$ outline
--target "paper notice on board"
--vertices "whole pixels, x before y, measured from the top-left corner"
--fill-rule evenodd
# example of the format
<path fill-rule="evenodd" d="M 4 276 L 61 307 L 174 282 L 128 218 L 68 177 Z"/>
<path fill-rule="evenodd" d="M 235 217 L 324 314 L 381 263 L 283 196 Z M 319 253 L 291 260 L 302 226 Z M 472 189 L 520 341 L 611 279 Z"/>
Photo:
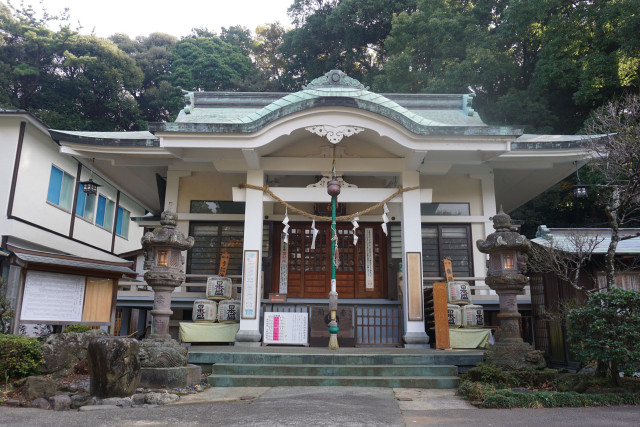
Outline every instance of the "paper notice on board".
<path fill-rule="evenodd" d="M 82 318 L 85 290 L 85 276 L 63 274 L 34 271 L 27 271 L 21 313 L 21 320 L 25 321 L 80 322 Z"/>

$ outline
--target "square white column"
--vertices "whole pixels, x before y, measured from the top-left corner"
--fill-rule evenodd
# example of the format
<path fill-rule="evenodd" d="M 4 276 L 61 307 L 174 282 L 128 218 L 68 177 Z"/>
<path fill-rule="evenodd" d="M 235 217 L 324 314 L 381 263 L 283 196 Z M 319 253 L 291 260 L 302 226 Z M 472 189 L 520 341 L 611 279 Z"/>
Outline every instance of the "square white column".
<path fill-rule="evenodd" d="M 402 193 L 402 240 L 403 262 L 403 309 L 404 337 L 405 347 L 428 347 L 429 338 L 425 331 L 424 312 L 424 306 L 422 286 L 422 234 L 421 229 L 420 190 L 413 190 Z M 415 171 L 406 171 L 401 174 L 403 188 L 420 186 L 420 174 Z M 413 260 L 418 260 L 418 265 L 408 265 L 408 253 Z M 414 316 L 410 316 L 410 307 L 413 307 Z M 408 270 L 413 266 L 412 273 Z M 415 315 L 419 311 L 420 316 Z"/>
<path fill-rule="evenodd" d="M 243 252 L 243 279 L 249 275 L 255 278 L 255 288 L 249 289 L 243 282 L 242 294 L 240 328 L 236 336 L 235 346 L 259 346 L 261 338 L 260 329 L 260 306 L 262 291 L 262 278 L 261 269 L 263 225 L 263 191 L 246 188 Z M 264 170 L 247 170 L 247 184 L 259 186 L 264 186 Z M 245 265 L 247 251 L 257 251 L 257 259 L 250 265 Z M 246 315 L 251 313 L 249 309 L 253 309 L 253 315 Z M 249 268 L 253 270 L 247 272 Z"/>

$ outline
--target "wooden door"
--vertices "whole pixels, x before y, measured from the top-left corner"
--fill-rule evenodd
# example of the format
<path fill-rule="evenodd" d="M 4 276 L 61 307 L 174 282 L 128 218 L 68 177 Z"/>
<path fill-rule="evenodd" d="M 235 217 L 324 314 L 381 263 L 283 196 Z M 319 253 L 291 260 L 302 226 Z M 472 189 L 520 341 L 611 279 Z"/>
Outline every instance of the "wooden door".
<path fill-rule="evenodd" d="M 283 252 L 281 244 L 282 224 L 274 228 L 274 253 L 278 254 L 278 259 L 274 261 L 273 288 L 280 292 L 281 270 L 284 266 L 280 258 L 284 253 L 288 253 L 286 265 L 287 287 L 287 295 L 291 298 L 327 298 L 330 289 L 331 271 L 331 243 L 329 223 L 316 223 L 316 227 L 319 231 L 315 245 L 315 249 L 311 249 L 312 235 L 310 222 L 303 223 L 290 223 L 288 249 Z M 386 269 L 387 261 L 386 246 L 386 238 L 379 224 L 361 224 L 357 231 L 359 239 L 357 245 L 353 246 L 353 232 L 351 223 L 337 224 L 338 252 L 340 264 L 336 269 L 336 282 L 339 298 L 387 298 Z M 372 286 L 367 287 L 367 255 L 366 251 L 367 233 L 370 240 L 369 270 L 373 280 Z"/>

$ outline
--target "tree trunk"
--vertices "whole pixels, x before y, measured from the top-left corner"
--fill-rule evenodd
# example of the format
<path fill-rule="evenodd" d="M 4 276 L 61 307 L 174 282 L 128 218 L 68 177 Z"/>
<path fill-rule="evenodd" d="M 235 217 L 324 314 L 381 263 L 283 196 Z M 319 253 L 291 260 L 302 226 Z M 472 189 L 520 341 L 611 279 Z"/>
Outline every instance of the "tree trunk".
<path fill-rule="evenodd" d="M 620 203 L 619 192 L 619 188 L 614 186 L 611 205 L 606 208 L 606 213 L 609 220 L 611 231 L 611 238 L 605 258 L 605 267 L 607 286 L 607 291 L 615 287 L 615 255 L 618 244 L 620 240 L 619 231 L 619 224 L 618 211 Z"/>

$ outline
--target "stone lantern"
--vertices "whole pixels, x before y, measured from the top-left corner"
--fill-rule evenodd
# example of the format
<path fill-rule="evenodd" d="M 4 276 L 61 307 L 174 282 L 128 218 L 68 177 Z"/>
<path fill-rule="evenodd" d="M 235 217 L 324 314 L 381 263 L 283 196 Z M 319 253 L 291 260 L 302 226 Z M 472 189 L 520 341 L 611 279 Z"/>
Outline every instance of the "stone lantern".
<path fill-rule="evenodd" d="M 529 278 L 524 275 L 530 243 L 526 237 L 516 232 L 516 227 L 512 226 L 510 217 L 501 210 L 493 218 L 495 232 L 490 234 L 485 240 L 479 240 L 475 243 L 480 251 L 489 255 L 488 272 L 485 281 L 488 286 L 498 294 L 500 307 L 499 320 L 500 318 L 501 333 L 499 341 L 485 353 L 485 362 L 509 369 L 522 369 L 526 367 L 534 367 L 541 368 L 546 366 L 542 353 L 536 350 L 529 344 L 522 340 L 520 330 L 520 321 L 521 317 L 517 307 L 517 296 L 523 292 L 524 288 L 529 282 Z"/>
<path fill-rule="evenodd" d="M 186 366 L 187 358 L 186 348 L 182 347 L 172 338 L 168 332 L 169 319 L 172 314 L 171 305 L 171 293 L 184 282 L 186 277 L 182 267 L 183 263 L 182 251 L 190 249 L 194 243 L 193 237 L 185 237 L 180 231 L 176 230 L 177 214 L 169 209 L 162 213 L 160 222 L 162 227 L 146 233 L 141 240 L 145 258 L 144 268 L 149 270 L 143 275 L 147 283 L 154 291 L 154 306 L 151 312 L 153 319 L 151 338 L 142 340 L 140 344 L 140 360 L 142 368 L 142 383 L 145 384 L 145 371 L 151 378 L 146 383 L 152 386 L 156 378 L 162 383 L 166 383 L 166 377 L 181 377 L 175 373 L 165 372 L 154 372 L 150 370 L 162 370 L 179 369 Z M 185 379 L 187 374 L 185 370 Z"/>

